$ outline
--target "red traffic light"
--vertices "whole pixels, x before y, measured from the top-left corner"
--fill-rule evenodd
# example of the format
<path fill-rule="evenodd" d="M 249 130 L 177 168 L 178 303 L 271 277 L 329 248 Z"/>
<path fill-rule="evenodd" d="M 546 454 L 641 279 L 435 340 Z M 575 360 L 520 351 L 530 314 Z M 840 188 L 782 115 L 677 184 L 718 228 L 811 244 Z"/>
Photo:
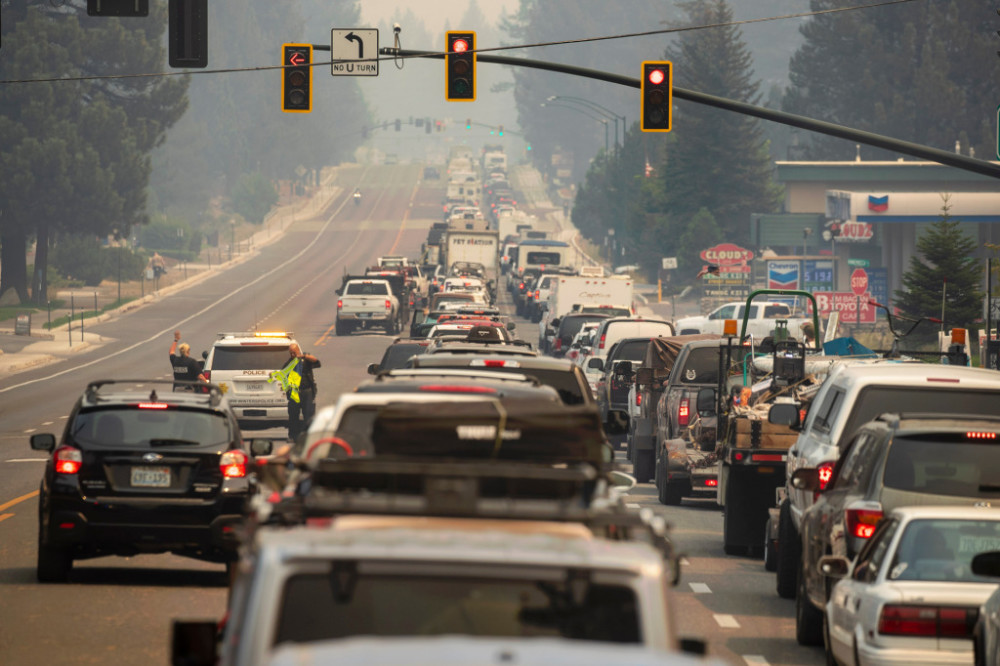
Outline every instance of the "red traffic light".
<path fill-rule="evenodd" d="M 661 69 L 654 69 L 649 72 L 648 76 L 649 82 L 654 85 L 658 85 L 662 84 L 666 77 L 664 71 Z"/>
<path fill-rule="evenodd" d="M 467 41 L 463 39 L 458 39 L 453 42 L 452 47 L 453 51 L 458 53 L 462 53 L 468 51 L 469 45 Z"/>

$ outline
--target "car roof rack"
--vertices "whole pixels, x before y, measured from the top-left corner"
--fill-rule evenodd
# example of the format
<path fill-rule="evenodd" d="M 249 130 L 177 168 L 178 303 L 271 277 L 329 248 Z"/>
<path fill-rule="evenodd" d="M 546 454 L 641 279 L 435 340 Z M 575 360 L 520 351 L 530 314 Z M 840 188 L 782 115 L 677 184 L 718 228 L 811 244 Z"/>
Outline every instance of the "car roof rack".
<path fill-rule="evenodd" d="M 221 403 L 223 395 L 221 388 L 216 384 L 197 381 L 188 381 L 169 379 L 103 379 L 89 382 L 85 390 L 84 398 L 87 402 L 93 404 L 109 399 L 100 395 L 101 389 L 107 386 L 116 386 L 128 393 L 134 393 L 138 396 L 145 395 L 145 385 L 150 384 L 189 387 L 203 390 L 208 389 L 207 394 L 196 391 L 179 394 L 189 396 L 206 396 L 210 405 L 215 408 Z M 146 399 L 153 401 L 158 400 L 158 395 L 154 387 L 148 394 Z M 167 393 L 174 395 L 171 391 Z"/>

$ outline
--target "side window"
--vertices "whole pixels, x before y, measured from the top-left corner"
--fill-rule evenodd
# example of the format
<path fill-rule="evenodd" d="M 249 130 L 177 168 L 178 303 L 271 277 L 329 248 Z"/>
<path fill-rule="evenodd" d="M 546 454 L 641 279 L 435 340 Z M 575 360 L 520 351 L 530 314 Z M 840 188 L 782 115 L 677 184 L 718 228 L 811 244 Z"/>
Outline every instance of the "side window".
<path fill-rule="evenodd" d="M 871 437 L 867 433 L 861 432 L 856 435 L 841 454 L 836 467 L 832 486 L 839 489 L 850 487 L 856 485 L 860 466 L 860 461 L 865 457 Z"/>
<path fill-rule="evenodd" d="M 862 549 L 857 558 L 855 567 L 852 577 L 859 582 L 871 583 L 875 581 L 879 570 L 885 558 L 898 526 L 898 521 L 894 519 L 881 521 L 869 542 Z"/>
<path fill-rule="evenodd" d="M 749 317 L 751 319 L 756 319 L 758 316 L 758 306 L 756 305 L 751 305 L 749 312 L 750 312 Z"/>
<path fill-rule="evenodd" d="M 737 306 L 729 305 L 720 308 L 714 312 L 709 317 L 709 319 L 733 319 L 736 307 Z"/>
<path fill-rule="evenodd" d="M 838 389 L 832 391 L 828 394 L 824 403 L 819 406 L 815 417 L 812 424 L 812 427 L 822 432 L 829 432 L 833 423 L 838 415 L 844 399 L 844 391 Z"/>

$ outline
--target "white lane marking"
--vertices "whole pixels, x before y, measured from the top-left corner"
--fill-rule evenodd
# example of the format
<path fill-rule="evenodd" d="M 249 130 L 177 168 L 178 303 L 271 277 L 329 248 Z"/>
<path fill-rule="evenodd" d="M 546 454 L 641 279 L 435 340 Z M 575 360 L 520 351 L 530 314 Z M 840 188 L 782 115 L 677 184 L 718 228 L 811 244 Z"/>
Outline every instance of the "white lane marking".
<path fill-rule="evenodd" d="M 64 416 L 60 416 L 59 419 L 62 420 L 68 419 L 68 415 L 62 415 Z"/>
<path fill-rule="evenodd" d="M 704 583 L 695 583 L 693 582 L 689 584 L 693 593 L 698 594 L 711 594 L 712 592 L 708 585 Z"/>
<path fill-rule="evenodd" d="M 680 564 L 683 566 L 690 566 L 690 562 L 687 558 L 683 557 L 681 558 L 680 559 Z"/>
<path fill-rule="evenodd" d="M 628 503 L 627 502 L 626 507 L 632 509 L 637 509 L 641 506 L 637 503 Z"/>
<path fill-rule="evenodd" d="M 139 341 L 123 349 L 91 361 L 52 374 L 48 376 L 30 380 L 1 389 L 0 394 L 37 383 L 46 381 L 102 363 L 116 355 L 123 354 L 160 339 L 165 335 L 180 328 L 187 323 L 194 320 L 245 290 L 250 288 L 297 261 L 317 243 L 322 238 L 335 219 L 337 214 L 346 205 L 346 199 L 339 209 L 330 216 L 313 239 L 303 247 L 300 251 L 272 269 L 235 289 L 207 306 L 144 340 Z M 330 269 L 351 254 L 351 250 L 360 240 L 363 229 L 359 229 L 354 242 L 348 247 L 347 251 L 331 261 Z"/>
<path fill-rule="evenodd" d="M 737 621 L 734 616 L 726 614 L 714 614 L 714 618 L 719 626 L 723 628 L 740 628 L 740 624 Z"/>
<path fill-rule="evenodd" d="M 747 666 L 769 666 L 769 664 L 763 655 L 742 655 L 743 660 L 746 662 Z"/>
<path fill-rule="evenodd" d="M 32 459 L 10 459 L 3 462 L 14 463 L 37 462 L 47 462 L 48 458 L 36 458 Z"/>
<path fill-rule="evenodd" d="M 24 434 L 29 434 L 34 432 L 37 430 L 34 428 L 31 429 L 23 430 Z"/>
<path fill-rule="evenodd" d="M 51 425 L 55 422 L 53 421 L 46 421 L 48 422 L 43 422 L 42 425 L 45 426 Z"/>

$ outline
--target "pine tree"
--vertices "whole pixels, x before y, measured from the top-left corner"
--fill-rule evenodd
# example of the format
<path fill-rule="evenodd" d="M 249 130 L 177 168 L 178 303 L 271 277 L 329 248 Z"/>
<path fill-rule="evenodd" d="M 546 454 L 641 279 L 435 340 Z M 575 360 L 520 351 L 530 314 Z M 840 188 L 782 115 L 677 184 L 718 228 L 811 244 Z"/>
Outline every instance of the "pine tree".
<path fill-rule="evenodd" d="M 982 317 L 983 294 L 980 290 L 983 272 L 979 261 L 972 256 L 976 248 L 975 242 L 961 231 L 961 221 L 950 216 L 947 199 L 943 206 L 939 221 L 930 226 L 917 240 L 918 255 L 912 256 L 909 269 L 902 277 L 903 289 L 896 292 L 896 305 L 907 317 L 940 317 L 944 300 L 945 330 L 955 327 L 971 328 L 973 323 Z M 925 342 L 933 338 L 934 328 L 923 324 L 913 334 L 914 342 Z"/>

